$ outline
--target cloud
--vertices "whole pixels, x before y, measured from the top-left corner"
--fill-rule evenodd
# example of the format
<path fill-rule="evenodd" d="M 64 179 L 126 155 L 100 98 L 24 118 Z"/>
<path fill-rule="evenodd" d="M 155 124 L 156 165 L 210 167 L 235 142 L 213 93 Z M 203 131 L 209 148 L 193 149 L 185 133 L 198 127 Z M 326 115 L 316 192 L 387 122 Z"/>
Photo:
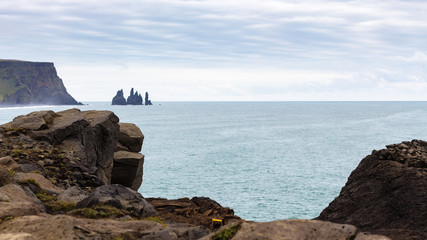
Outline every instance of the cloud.
<path fill-rule="evenodd" d="M 110 79 L 112 88 L 118 88 L 112 75 L 118 78 L 122 74 L 130 79 L 148 75 L 157 81 L 169 85 L 168 96 L 179 97 L 173 95 L 173 88 L 183 86 L 190 90 L 180 89 L 195 96 L 197 91 L 235 94 L 239 99 L 250 98 L 254 93 L 254 89 L 276 92 L 274 99 L 287 99 L 291 90 L 298 96 L 309 96 L 304 90 L 322 99 L 332 93 L 341 96 L 340 92 L 362 89 L 366 90 L 372 85 L 379 91 L 389 88 L 396 89 L 405 85 L 423 87 L 413 79 L 426 80 L 425 62 L 427 61 L 425 40 L 427 36 L 427 2 L 395 0 L 387 1 L 342 1 L 320 0 L 290 1 L 268 0 L 211 0 L 153 0 L 131 1 L 108 0 L 102 1 L 64 0 L 55 1 L 37 0 L 17 0 L 13 2 L 0 0 L 0 20 L 6 24 L 0 24 L 0 50 L 4 58 L 57 62 L 61 65 L 80 66 L 75 72 L 85 72 L 90 78 L 66 70 L 66 76 L 73 80 L 67 84 L 78 86 L 81 79 L 98 83 Z M 106 75 L 111 69 L 100 70 L 115 65 L 145 66 L 145 72 L 132 73 L 119 71 Z M 393 69 L 393 75 L 382 72 L 377 69 Z M 96 72 L 88 70 L 85 66 L 95 66 Z M 172 72 L 173 78 L 161 73 Z M 192 76 L 198 76 L 199 81 L 192 81 Z M 325 93 L 314 94 L 317 88 Z"/>
<path fill-rule="evenodd" d="M 389 59 L 394 60 L 406 62 L 413 63 L 427 63 L 427 54 L 426 54 L 422 52 L 416 52 L 411 56 L 407 57 L 403 56 L 397 56 L 389 57 Z"/>

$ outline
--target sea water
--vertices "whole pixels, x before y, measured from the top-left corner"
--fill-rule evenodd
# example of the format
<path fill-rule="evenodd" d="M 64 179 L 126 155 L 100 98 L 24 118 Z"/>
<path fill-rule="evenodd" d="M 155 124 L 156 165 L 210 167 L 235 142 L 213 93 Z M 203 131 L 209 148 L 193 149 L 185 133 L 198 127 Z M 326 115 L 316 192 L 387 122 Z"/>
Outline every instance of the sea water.
<path fill-rule="evenodd" d="M 247 220 L 266 221 L 281 219 L 304 218 L 315 218 L 339 194 L 352 170 L 356 168 L 361 159 L 370 153 L 374 149 L 382 149 L 386 144 L 397 143 L 414 139 L 427 139 L 427 102 L 164 102 L 149 106 L 111 106 L 109 102 L 98 102 L 83 106 L 77 106 L 82 110 L 96 109 L 114 111 L 121 121 L 134 123 L 140 127 L 145 136 L 142 152 L 145 156 L 143 183 L 139 191 L 145 197 L 156 197 L 175 198 L 199 196 L 209 197 L 234 210 L 235 214 Z M 58 111 L 70 108 L 70 106 L 36 106 L 19 108 L 0 108 L 0 124 L 11 121 L 15 116 L 41 110 L 49 109 Z"/>

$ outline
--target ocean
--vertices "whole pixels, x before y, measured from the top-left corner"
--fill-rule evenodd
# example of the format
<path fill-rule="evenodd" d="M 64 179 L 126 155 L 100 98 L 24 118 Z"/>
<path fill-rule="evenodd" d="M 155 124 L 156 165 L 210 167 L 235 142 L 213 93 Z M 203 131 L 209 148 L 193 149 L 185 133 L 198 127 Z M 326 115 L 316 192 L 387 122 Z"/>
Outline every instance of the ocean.
<path fill-rule="evenodd" d="M 109 102 L 93 102 L 83 106 L 77 106 L 82 110 L 110 110 L 115 112 L 122 122 L 131 122 L 140 127 L 145 136 L 142 152 L 145 156 L 143 183 L 139 191 L 145 197 L 177 198 L 199 196 L 209 197 L 234 210 L 235 214 L 247 220 L 264 221 L 301 218 L 308 219 L 316 217 L 339 193 L 351 172 L 356 168 L 361 159 L 368 155 L 375 149 L 383 149 L 385 145 L 415 139 L 427 140 L 427 102 L 166 102 L 156 103 L 152 106 L 111 106 Z M 71 106 L 34 106 L 17 108 L 0 108 L 0 124 L 11 121 L 14 117 L 34 111 L 50 109 L 56 111 L 67 109 Z"/>

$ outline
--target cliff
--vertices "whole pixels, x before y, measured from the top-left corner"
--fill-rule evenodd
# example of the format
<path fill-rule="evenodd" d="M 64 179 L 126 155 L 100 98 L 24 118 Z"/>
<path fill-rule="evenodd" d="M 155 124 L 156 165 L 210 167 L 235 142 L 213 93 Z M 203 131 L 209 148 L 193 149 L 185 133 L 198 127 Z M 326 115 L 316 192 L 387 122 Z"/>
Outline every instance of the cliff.
<path fill-rule="evenodd" d="M 32 62 L 8 60 L 0 60 L 0 104 L 6 105 L 25 104 L 41 104 L 64 105 L 82 105 L 78 102 L 68 93 L 62 81 L 58 76 L 53 63 L 41 62 Z"/>
<path fill-rule="evenodd" d="M 342 189 L 339 195 L 320 215 L 317 219 L 321 220 L 355 225 L 362 230 L 385 235 L 393 239 L 417 239 L 422 240 L 427 239 L 427 141 L 414 140 L 410 142 L 387 145 L 385 149 L 373 152 L 362 160 L 356 169 L 351 173 L 346 184 Z"/>

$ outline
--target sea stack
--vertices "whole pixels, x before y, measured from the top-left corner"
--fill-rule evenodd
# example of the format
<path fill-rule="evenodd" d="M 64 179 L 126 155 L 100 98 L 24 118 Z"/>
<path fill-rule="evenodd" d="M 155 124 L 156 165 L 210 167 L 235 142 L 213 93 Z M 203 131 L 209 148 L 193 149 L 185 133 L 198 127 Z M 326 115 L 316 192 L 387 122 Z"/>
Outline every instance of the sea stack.
<path fill-rule="evenodd" d="M 149 100 L 149 95 L 147 91 L 145 94 L 145 105 L 152 105 L 151 100 Z"/>
<path fill-rule="evenodd" d="M 112 105 L 127 105 L 126 99 L 124 97 L 123 93 L 123 89 L 122 89 L 118 91 L 117 92 L 116 96 L 112 99 Z"/>
<path fill-rule="evenodd" d="M 130 92 L 130 94 L 127 99 L 124 97 L 123 93 L 123 89 L 119 90 L 116 95 L 112 100 L 112 105 L 144 105 L 143 103 L 143 99 L 141 93 L 138 93 L 138 91 L 134 91 L 134 88 L 132 88 Z M 145 95 L 145 105 L 152 105 L 151 100 L 149 100 L 148 96 L 148 92 L 146 92 Z"/>
<path fill-rule="evenodd" d="M 133 87 L 130 92 L 130 94 L 128 98 L 127 99 L 127 104 L 130 105 L 143 105 L 143 100 L 141 94 L 139 94 L 137 90 L 135 93 Z"/>
<path fill-rule="evenodd" d="M 51 104 L 54 105 L 83 105 L 76 101 L 67 91 L 62 81 L 58 76 L 53 63 L 45 62 L 34 62 L 11 60 L 0 60 L 0 104 L 7 105 Z"/>

